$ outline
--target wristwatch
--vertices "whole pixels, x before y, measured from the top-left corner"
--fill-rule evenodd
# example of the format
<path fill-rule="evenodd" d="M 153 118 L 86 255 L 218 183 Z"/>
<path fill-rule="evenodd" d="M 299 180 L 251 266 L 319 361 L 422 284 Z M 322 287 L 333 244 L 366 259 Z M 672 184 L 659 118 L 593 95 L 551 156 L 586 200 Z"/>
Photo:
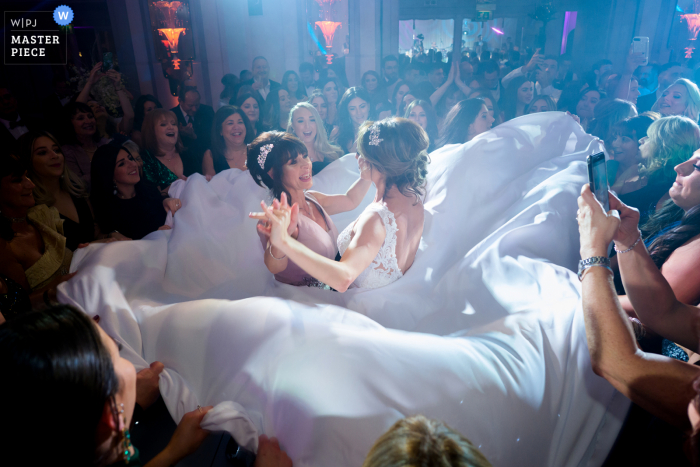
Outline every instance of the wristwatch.
<path fill-rule="evenodd" d="M 610 259 L 605 256 L 594 256 L 584 260 L 580 260 L 578 264 L 578 277 L 581 282 L 584 272 L 589 268 L 597 266 L 604 267 L 609 271 L 613 274 L 613 272 L 610 266 Z"/>

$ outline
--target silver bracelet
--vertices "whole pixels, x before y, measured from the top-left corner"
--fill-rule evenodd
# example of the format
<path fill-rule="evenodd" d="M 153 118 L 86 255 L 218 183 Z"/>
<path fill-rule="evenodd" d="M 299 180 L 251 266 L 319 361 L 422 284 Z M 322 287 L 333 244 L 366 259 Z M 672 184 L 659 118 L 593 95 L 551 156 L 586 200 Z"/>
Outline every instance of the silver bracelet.
<path fill-rule="evenodd" d="M 610 259 L 605 256 L 595 256 L 579 261 L 578 268 L 578 277 L 581 282 L 585 272 L 592 267 L 603 267 L 613 274 L 613 272 L 610 266 Z"/>
<path fill-rule="evenodd" d="M 621 253 L 626 253 L 630 251 L 636 247 L 638 243 L 642 240 L 642 236 L 641 231 L 638 238 L 628 249 L 624 250 L 619 250 L 615 244 L 614 246 L 614 250 L 618 253 L 623 254 Z"/>
<path fill-rule="evenodd" d="M 271 247 L 272 249 L 272 245 L 270 242 L 268 249 L 268 251 L 271 257 L 276 260 L 281 260 L 285 258 L 286 258 L 286 253 L 283 257 L 279 258 L 275 257 L 272 253 Z"/>

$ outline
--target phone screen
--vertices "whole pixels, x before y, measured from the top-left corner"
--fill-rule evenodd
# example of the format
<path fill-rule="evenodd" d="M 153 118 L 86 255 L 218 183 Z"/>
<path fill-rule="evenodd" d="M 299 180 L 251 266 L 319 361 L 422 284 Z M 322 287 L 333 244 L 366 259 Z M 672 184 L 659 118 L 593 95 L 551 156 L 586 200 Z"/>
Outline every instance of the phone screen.
<path fill-rule="evenodd" d="M 102 67 L 102 72 L 104 73 L 112 69 L 113 67 L 113 56 L 112 52 L 107 52 L 103 54 Z"/>
<path fill-rule="evenodd" d="M 609 204 L 608 187 L 607 168 L 604 153 L 598 153 L 587 158 L 588 170 L 590 187 L 596 198 L 603 206 L 606 212 L 610 210 Z"/>

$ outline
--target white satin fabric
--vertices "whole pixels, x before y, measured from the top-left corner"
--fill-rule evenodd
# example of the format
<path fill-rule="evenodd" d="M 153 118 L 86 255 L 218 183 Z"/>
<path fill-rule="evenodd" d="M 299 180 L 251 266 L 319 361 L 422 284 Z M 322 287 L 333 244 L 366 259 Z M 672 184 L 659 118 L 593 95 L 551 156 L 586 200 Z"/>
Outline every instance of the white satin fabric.
<path fill-rule="evenodd" d="M 157 231 L 140 241 L 93 245 L 76 253 L 71 267 L 79 273 L 60 287 L 60 299 L 101 317 L 100 325 L 125 345 L 122 354 L 140 368 L 157 359 L 167 366 L 159 386 L 175 421 L 198 404 L 218 406 L 215 413 L 204 418 L 207 428 L 230 430 L 241 443 L 255 450 L 257 433 L 277 436 L 297 466 L 359 466 L 375 439 L 401 417 L 418 413 L 443 420 L 472 440 L 495 466 L 599 466 L 603 462 L 622 424 L 629 402 L 591 371 L 575 268 L 578 260 L 577 195 L 587 179 L 585 157 L 603 148 L 565 113 L 542 113 L 515 119 L 465 144 L 445 147 L 433 153 L 429 169 L 424 234 L 414 264 L 399 281 L 378 289 L 352 289 L 344 293 L 278 284 L 266 269 L 254 221 L 247 217 L 269 194 L 236 168 L 220 173 L 208 183 L 198 174 L 170 188 L 183 202 L 171 231 Z M 326 193 L 343 193 L 359 176 L 354 156 L 345 156 L 314 177 L 314 189 Z M 353 221 L 374 197 L 373 188 L 356 211 L 332 217 L 340 231 Z"/>

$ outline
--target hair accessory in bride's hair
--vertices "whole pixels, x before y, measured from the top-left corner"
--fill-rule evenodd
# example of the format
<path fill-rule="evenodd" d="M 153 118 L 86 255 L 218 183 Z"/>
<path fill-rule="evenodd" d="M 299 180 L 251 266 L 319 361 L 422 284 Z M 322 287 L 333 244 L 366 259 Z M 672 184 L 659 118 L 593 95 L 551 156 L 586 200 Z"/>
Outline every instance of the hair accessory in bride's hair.
<path fill-rule="evenodd" d="M 378 144 L 384 140 L 380 138 L 379 137 L 379 130 L 378 126 L 375 124 L 371 127 L 370 132 L 369 145 L 378 146 L 380 145 Z"/>
<path fill-rule="evenodd" d="M 262 170 L 263 168 L 264 171 L 265 162 L 267 157 L 269 153 L 273 148 L 273 144 L 268 144 L 261 147 L 259 156 L 258 156 L 257 160 Z"/>

